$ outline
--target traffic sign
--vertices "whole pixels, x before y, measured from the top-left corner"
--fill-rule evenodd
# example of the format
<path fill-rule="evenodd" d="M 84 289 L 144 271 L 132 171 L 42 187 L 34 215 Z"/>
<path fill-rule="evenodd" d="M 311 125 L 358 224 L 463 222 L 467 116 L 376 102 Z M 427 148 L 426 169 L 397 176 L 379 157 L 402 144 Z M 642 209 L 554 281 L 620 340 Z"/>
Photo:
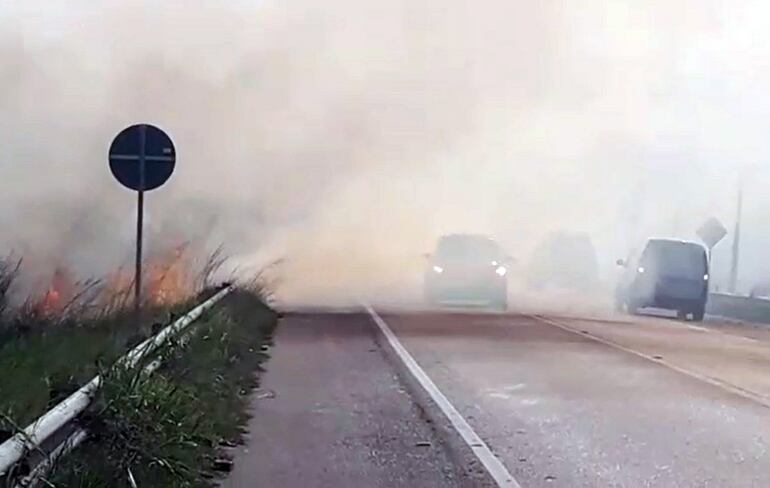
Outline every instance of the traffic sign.
<path fill-rule="evenodd" d="M 158 188 L 166 182 L 173 172 L 176 160 L 175 148 L 169 136 L 159 128 L 148 124 L 137 124 L 124 129 L 114 139 L 110 147 L 108 160 L 111 172 L 122 185 L 137 192 L 137 218 L 134 293 L 137 322 L 141 322 L 142 260 L 144 199 L 144 192 Z"/>
<path fill-rule="evenodd" d="M 148 191 L 159 187 L 165 183 L 174 171 L 176 157 L 174 145 L 169 136 L 162 130 L 154 126 L 146 124 L 138 124 L 126 128 L 117 135 L 110 146 L 109 155 L 109 165 L 113 175 L 123 185 L 135 191 Z"/>
<path fill-rule="evenodd" d="M 713 217 L 702 224 L 700 228 L 696 232 L 697 234 L 710 250 L 720 241 L 724 238 L 727 233 L 726 228 L 722 225 L 720 221 Z"/>

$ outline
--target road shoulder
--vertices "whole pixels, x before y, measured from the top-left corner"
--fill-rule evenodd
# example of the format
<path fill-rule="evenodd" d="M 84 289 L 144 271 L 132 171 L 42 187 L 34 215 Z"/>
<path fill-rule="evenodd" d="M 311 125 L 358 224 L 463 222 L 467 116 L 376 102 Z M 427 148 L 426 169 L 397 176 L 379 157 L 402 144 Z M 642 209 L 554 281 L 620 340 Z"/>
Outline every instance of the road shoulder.
<path fill-rule="evenodd" d="M 415 400 L 377 342 L 375 329 L 368 316 L 363 314 L 287 314 L 277 332 L 275 344 L 260 391 L 253 397 L 252 414 L 245 445 L 235 450 L 233 473 L 222 483 L 223 487 L 282 486 L 331 487 L 357 486 L 386 487 L 443 487 L 484 486 L 472 471 L 459 465 L 450 445 L 444 440 L 444 432 Z"/>

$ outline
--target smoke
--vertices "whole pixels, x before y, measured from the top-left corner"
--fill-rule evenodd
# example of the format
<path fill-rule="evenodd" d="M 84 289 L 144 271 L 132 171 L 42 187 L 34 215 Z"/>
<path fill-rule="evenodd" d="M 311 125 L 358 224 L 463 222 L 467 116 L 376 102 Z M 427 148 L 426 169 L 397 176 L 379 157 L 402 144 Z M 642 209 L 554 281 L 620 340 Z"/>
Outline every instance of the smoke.
<path fill-rule="evenodd" d="M 606 279 L 611 276 L 611 263 L 650 234 L 693 238 L 696 226 L 712 214 L 732 228 L 739 174 L 747 180 L 741 276 L 744 287 L 770 271 L 762 256 L 770 241 L 761 188 L 768 178 L 769 74 L 770 38 L 760 20 L 770 13 L 762 1 L 676 0 L 601 2 L 499 0 L 430 2 L 410 0 L 252 1 L 85 1 L 6 0 L 0 12 L 0 248 L 15 249 L 48 266 L 62 261 L 87 274 L 99 275 L 131 260 L 135 197 L 111 179 L 105 153 L 113 136 L 126 125 L 145 121 L 167 129 L 177 145 L 178 169 L 168 184 L 148 196 L 148 247 L 156 249 L 193 239 L 210 248 L 222 243 L 240 265 L 261 266 L 283 257 L 279 295 L 291 300 L 350 300 L 356 295 L 401 298 L 413 296 L 423 264 L 420 258 L 442 233 L 468 231 L 492 234 L 522 263 L 549 231 L 586 231 L 592 236 Z M 728 239 L 714 250 L 716 282 L 727 272 L 730 244 Z"/>

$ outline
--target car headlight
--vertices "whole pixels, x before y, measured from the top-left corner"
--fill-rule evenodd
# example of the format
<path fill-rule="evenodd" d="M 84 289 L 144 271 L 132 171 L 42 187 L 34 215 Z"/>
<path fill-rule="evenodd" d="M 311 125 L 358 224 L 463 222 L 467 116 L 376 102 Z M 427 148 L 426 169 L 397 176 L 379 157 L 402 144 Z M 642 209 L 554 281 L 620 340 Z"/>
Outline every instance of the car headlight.
<path fill-rule="evenodd" d="M 704 281 L 708 281 L 709 277 L 709 274 L 704 274 L 703 279 Z"/>
<path fill-rule="evenodd" d="M 499 275 L 500 276 L 504 276 L 507 272 L 506 268 L 502 266 L 498 266 L 495 270 L 495 273 Z"/>
<path fill-rule="evenodd" d="M 645 268 L 640 266 L 637 270 L 639 274 L 643 274 L 645 272 Z"/>
<path fill-rule="evenodd" d="M 443 273 L 444 269 L 442 267 L 435 265 L 433 267 L 433 271 L 439 274 Z"/>

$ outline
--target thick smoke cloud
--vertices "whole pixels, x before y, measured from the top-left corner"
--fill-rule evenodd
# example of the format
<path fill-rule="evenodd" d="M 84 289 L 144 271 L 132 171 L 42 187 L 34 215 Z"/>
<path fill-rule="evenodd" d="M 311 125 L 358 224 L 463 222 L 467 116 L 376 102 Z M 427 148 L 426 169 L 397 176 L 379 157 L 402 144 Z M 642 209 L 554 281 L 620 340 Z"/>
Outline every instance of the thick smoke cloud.
<path fill-rule="evenodd" d="M 439 235 L 457 230 L 494 234 L 520 262 L 548 232 L 563 229 L 590 232 L 607 279 L 612 262 L 650 234 L 690 238 L 699 223 L 713 215 L 732 227 L 738 178 L 744 174 L 746 190 L 741 286 L 746 287 L 770 272 L 763 255 L 770 241 L 761 188 L 767 182 L 770 97 L 767 93 L 770 40 L 761 21 L 769 12 L 762 1 L 661 0 L 649 2 L 469 1 L 228 1 L 59 1 L 5 1 L 0 11 L 0 246 L 34 256 L 42 269 L 62 261 L 97 276 L 131 259 L 134 196 L 118 187 L 107 170 L 105 152 L 114 133 L 137 120 L 155 123 L 171 133 L 178 147 L 179 167 L 168 186 L 149 195 L 149 247 L 160 248 L 190 238 L 212 247 L 222 242 L 240 264 L 258 266 L 283 257 L 279 295 L 296 300 L 350 300 L 354 295 L 408 297 L 418 283 L 423 254 Z M 725 282 L 730 243 L 728 239 L 715 249 L 716 284 Z"/>

